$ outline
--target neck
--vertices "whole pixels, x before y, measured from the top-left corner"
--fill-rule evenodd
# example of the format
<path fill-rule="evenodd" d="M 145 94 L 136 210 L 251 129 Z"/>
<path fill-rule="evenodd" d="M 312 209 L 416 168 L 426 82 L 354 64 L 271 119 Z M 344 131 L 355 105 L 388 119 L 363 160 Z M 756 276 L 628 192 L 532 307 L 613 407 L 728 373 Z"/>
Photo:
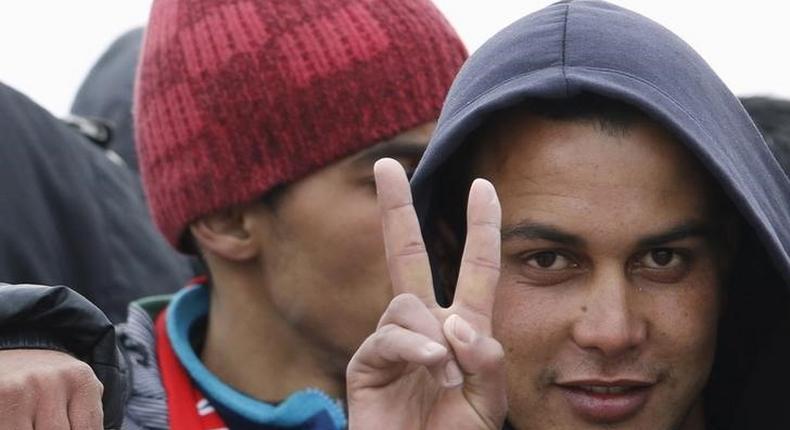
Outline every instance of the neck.
<path fill-rule="evenodd" d="M 295 328 L 277 312 L 261 286 L 241 279 L 223 278 L 214 272 L 214 284 L 212 288 L 206 337 L 201 359 L 207 368 L 225 383 L 257 399 L 271 403 L 277 403 L 297 391 L 307 388 L 318 388 L 330 396 L 340 399 L 344 394 L 344 371 L 328 363 L 334 363 L 331 353 L 322 349 Z"/>

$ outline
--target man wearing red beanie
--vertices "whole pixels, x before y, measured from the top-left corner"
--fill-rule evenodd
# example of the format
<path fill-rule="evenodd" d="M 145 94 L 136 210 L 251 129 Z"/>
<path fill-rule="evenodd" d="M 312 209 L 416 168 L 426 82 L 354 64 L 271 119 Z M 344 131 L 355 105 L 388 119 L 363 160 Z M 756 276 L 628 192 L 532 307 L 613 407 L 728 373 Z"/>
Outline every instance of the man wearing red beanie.
<path fill-rule="evenodd" d="M 364 338 L 371 332 L 391 297 L 378 216 L 372 166 L 382 156 L 397 158 L 408 169 L 415 167 L 432 132 L 446 93 L 467 52 L 440 12 L 427 0 L 249 0 L 243 1 L 155 0 L 144 42 L 135 95 L 135 126 L 142 177 L 153 216 L 164 236 L 179 250 L 201 255 L 211 273 L 170 298 L 150 298 L 131 305 L 129 320 L 119 335 L 128 371 L 106 364 L 114 349 L 97 361 L 97 333 L 105 334 L 100 317 L 77 304 L 61 319 L 38 319 L 25 303 L 47 297 L 70 297 L 68 290 L 5 287 L 4 296 L 13 299 L 0 323 L 61 328 L 66 337 L 41 329 L 15 343 L 5 338 L 3 348 L 62 347 L 91 365 L 104 384 L 104 425 L 119 426 L 121 397 L 125 398 L 124 428 L 216 429 L 220 428 L 337 429 L 347 426 L 343 404 L 345 365 Z M 40 389 L 6 415 L 19 428 L 51 428 L 71 422 L 71 428 L 100 428 L 99 419 L 83 410 L 72 411 L 69 391 Z M 66 363 L 49 369 L 68 369 L 70 359 L 54 351 L 2 351 L 0 363 L 15 365 L 21 362 Z M 41 382 L 44 374 L 31 365 L 30 378 Z"/>

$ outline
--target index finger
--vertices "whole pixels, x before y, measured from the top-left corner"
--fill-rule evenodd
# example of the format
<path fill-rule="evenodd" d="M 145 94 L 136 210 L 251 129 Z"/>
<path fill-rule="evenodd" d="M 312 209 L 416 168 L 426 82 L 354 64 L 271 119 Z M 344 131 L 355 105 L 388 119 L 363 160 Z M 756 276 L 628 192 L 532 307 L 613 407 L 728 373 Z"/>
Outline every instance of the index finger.
<path fill-rule="evenodd" d="M 484 334 L 491 334 L 491 317 L 495 295 L 495 289 L 500 275 L 501 233 L 501 208 L 493 185 L 485 179 L 475 179 L 470 190 L 467 213 L 467 235 L 452 307 L 453 312 L 459 311 L 473 321 Z"/>
<path fill-rule="evenodd" d="M 413 294 L 429 307 L 437 306 L 433 289 L 431 271 L 428 256 L 412 200 L 408 179 L 401 164 L 392 159 L 384 158 L 375 162 L 374 169 L 379 207 L 382 219 L 384 241 L 388 266 L 394 295 L 405 293 Z"/>

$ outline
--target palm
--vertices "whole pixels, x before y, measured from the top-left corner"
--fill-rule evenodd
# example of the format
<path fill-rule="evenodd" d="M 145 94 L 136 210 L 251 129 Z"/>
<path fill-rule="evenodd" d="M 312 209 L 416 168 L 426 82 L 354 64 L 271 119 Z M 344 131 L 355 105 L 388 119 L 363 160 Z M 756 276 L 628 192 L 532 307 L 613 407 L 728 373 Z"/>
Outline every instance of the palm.
<path fill-rule="evenodd" d="M 428 260 L 413 206 L 407 180 L 399 164 L 391 160 L 383 160 L 375 167 L 389 269 L 395 297 L 380 321 L 377 331 L 366 340 L 348 367 L 348 384 L 351 428 L 403 429 L 497 429 L 504 419 L 505 403 L 501 347 L 491 336 L 491 311 L 499 270 L 499 204 L 490 184 L 476 183 L 470 193 L 467 241 L 453 305 L 446 309 L 436 305 Z"/>

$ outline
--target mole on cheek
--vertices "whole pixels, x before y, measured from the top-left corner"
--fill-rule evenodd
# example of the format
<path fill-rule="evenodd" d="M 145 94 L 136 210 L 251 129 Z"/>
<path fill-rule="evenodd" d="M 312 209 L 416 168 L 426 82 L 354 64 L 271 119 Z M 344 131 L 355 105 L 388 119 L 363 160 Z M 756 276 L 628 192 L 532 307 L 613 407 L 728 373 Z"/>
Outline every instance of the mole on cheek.
<path fill-rule="evenodd" d="M 586 306 L 582 306 L 581 309 L 582 312 L 587 312 L 587 308 Z"/>

